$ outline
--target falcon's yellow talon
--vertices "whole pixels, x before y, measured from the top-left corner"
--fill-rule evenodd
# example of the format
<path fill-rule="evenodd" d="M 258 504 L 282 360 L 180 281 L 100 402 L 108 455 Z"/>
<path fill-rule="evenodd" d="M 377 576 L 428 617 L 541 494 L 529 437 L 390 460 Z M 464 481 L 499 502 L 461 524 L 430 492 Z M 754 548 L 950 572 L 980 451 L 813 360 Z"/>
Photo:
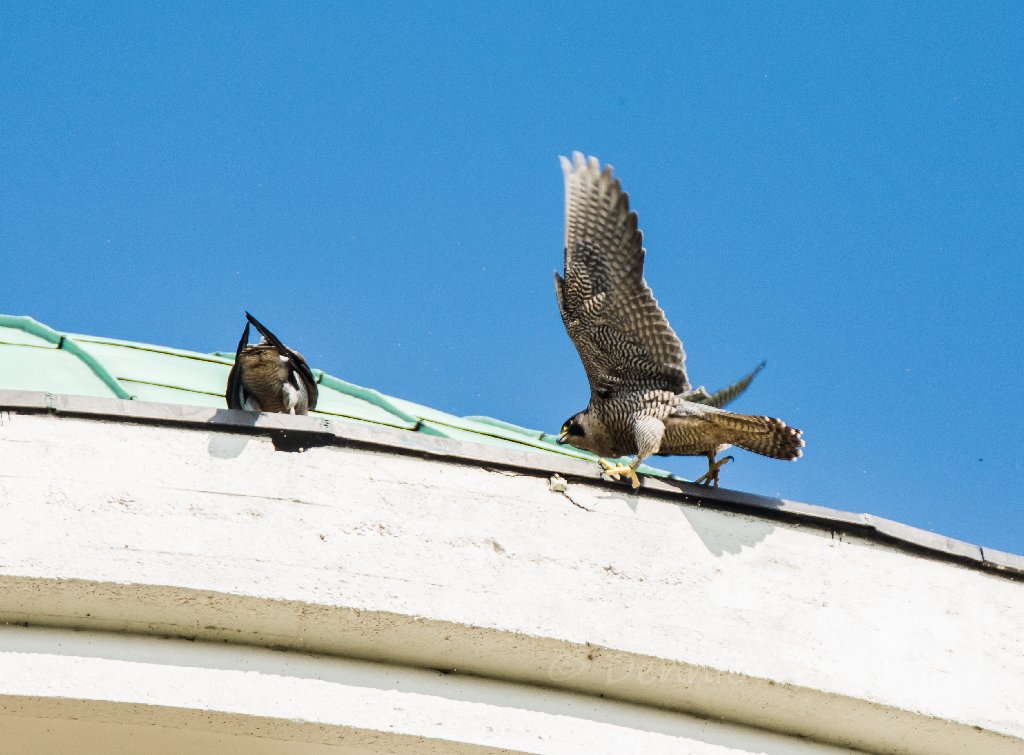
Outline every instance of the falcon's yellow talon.
<path fill-rule="evenodd" d="M 615 465 L 603 459 L 599 459 L 599 462 L 604 469 L 604 474 L 610 477 L 614 476 L 617 480 L 618 475 L 623 474 L 627 476 L 631 481 L 632 488 L 637 490 L 640 486 L 640 481 L 634 469 L 630 466 L 621 464 Z"/>
<path fill-rule="evenodd" d="M 713 461 L 713 457 L 709 459 L 709 470 L 703 475 L 695 480 L 693 484 L 719 487 L 719 472 L 720 468 L 730 461 L 734 460 L 732 456 L 726 456 L 717 461 Z"/>

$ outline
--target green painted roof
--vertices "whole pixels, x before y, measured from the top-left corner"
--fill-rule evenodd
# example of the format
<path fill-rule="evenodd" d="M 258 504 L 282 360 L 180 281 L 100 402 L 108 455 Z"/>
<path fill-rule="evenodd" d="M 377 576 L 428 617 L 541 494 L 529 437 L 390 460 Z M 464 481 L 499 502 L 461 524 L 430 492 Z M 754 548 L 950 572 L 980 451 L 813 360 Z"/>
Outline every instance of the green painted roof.
<path fill-rule="evenodd" d="M 234 352 L 208 354 L 96 336 L 60 333 L 26 316 L 0 315 L 0 389 L 35 391 L 226 408 L 224 394 Z M 345 421 L 369 423 L 442 437 L 506 447 L 521 451 L 533 451 L 594 460 L 592 454 L 556 444 L 556 436 L 483 416 L 460 417 L 361 387 L 314 368 L 319 388 L 317 409 L 310 413 Z M 666 472 L 641 465 L 639 472 L 668 477 Z"/>

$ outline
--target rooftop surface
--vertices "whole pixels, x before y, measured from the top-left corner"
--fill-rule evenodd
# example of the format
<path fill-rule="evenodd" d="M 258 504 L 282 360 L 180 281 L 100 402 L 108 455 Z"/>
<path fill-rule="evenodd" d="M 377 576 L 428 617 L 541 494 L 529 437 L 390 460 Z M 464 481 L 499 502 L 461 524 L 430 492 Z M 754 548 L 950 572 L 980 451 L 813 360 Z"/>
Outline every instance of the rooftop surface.
<path fill-rule="evenodd" d="M 600 478 L 594 455 L 555 443 L 556 436 L 487 417 L 461 417 L 380 393 L 313 369 L 319 385 L 318 408 L 307 417 L 228 411 L 223 394 L 234 356 L 230 351 L 209 354 L 101 337 L 57 332 L 27 316 L 0 315 L 0 408 L 137 422 L 211 427 L 276 436 L 298 434 L 301 444 L 353 443 L 387 448 L 402 453 L 444 457 L 453 461 L 584 478 Z M 723 489 L 701 488 L 667 472 L 642 465 L 643 491 L 680 498 L 684 502 L 712 508 L 746 511 L 762 517 L 791 520 L 836 532 L 849 532 L 914 552 L 1002 574 L 1015 579 L 1024 579 L 1024 557 L 960 541 L 870 514 L 850 512 Z"/>
<path fill-rule="evenodd" d="M 49 393 L 123 399 L 226 409 L 225 388 L 234 357 L 234 352 L 202 353 L 99 336 L 59 332 L 27 316 L 0 315 L 0 390 L 40 391 Z M 556 443 L 557 436 L 483 416 L 461 417 L 359 386 L 314 368 L 319 394 L 317 409 L 310 415 L 350 422 L 391 427 L 426 435 L 583 459 L 597 459 L 589 453 Z M 668 473 L 642 464 L 638 471 L 649 475 L 671 477 Z"/>

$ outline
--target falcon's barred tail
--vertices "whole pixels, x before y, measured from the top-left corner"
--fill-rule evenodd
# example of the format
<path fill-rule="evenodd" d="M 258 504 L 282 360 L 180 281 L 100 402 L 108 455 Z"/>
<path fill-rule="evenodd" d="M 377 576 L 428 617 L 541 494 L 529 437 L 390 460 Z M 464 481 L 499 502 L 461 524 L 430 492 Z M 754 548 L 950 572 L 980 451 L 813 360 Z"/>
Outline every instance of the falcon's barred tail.
<path fill-rule="evenodd" d="M 733 445 L 768 457 L 785 460 L 794 460 L 802 455 L 802 449 L 804 442 L 801 437 L 802 431 L 788 426 L 781 419 L 763 416 L 737 414 L 725 411 L 704 417 L 723 429 L 729 431 L 729 442 Z"/>

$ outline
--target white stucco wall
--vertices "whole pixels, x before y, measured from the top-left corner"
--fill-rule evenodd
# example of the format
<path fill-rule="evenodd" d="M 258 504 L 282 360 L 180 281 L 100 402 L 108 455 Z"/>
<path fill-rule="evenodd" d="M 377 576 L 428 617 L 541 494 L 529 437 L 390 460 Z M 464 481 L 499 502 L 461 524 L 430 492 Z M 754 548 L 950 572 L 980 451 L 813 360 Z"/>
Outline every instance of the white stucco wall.
<path fill-rule="evenodd" d="M 442 752 L 628 752 L 714 752 L 836 752 L 831 747 L 907 753 L 1016 752 L 1024 751 L 1024 583 L 824 529 L 682 504 L 675 499 L 597 483 L 572 482 L 564 493 L 551 490 L 547 477 L 359 447 L 314 448 L 302 453 L 280 453 L 265 436 L 8 412 L 0 426 L 0 620 L 29 626 L 0 628 L 0 739 L 41 742 L 40 726 L 54 737 L 116 736 L 125 723 L 161 741 L 223 753 L 232 741 L 244 752 L 259 752 L 253 741 L 291 742 L 265 751 Z"/>

